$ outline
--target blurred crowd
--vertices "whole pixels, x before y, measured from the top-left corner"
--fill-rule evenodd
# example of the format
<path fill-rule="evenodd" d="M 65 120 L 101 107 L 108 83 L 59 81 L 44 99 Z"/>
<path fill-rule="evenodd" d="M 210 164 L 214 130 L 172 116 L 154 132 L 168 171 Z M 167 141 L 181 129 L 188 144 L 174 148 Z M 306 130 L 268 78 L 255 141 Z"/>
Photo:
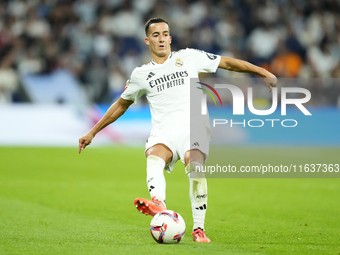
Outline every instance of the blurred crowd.
<path fill-rule="evenodd" d="M 213 53 L 243 59 L 266 68 L 279 77 L 290 78 L 340 78 L 340 0 L 334 0 L 157 0 L 2 0 L 0 4 L 0 103 L 31 101 L 22 85 L 22 78 L 26 75 L 50 74 L 59 69 L 65 69 L 73 74 L 86 92 L 90 101 L 98 103 L 108 103 L 120 95 L 133 69 L 138 66 L 151 60 L 148 47 L 144 43 L 144 24 L 150 17 L 161 17 L 169 21 L 172 38 L 172 51 L 187 47 L 200 49 Z M 328 83 L 324 86 L 314 82 L 306 85 L 311 92 L 325 89 L 326 93 L 316 104 L 337 105 L 340 84 Z M 219 71 L 216 76 L 226 76 L 228 72 Z"/>

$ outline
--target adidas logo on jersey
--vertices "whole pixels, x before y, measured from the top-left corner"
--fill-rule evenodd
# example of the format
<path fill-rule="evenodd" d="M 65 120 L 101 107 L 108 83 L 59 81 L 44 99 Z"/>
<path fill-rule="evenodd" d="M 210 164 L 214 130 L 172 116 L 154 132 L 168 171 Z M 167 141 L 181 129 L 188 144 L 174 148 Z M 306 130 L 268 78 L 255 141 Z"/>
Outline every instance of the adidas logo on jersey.
<path fill-rule="evenodd" d="M 151 71 L 148 75 L 148 76 L 146 80 L 148 80 L 154 76 L 156 74 L 152 72 Z"/>
<path fill-rule="evenodd" d="M 204 205 L 203 203 L 203 206 L 196 207 L 195 209 L 198 210 L 205 210 L 207 208 L 205 203 Z"/>

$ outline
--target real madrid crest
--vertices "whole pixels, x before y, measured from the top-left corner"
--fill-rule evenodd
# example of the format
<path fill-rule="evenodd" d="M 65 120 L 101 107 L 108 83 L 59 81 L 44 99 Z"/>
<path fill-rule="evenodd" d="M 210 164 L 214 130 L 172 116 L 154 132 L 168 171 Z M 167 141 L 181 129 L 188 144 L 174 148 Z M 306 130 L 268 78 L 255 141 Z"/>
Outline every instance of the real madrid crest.
<path fill-rule="evenodd" d="M 178 59 L 177 57 L 175 65 L 178 67 L 182 67 L 183 65 L 183 61 L 181 61 L 179 57 Z"/>

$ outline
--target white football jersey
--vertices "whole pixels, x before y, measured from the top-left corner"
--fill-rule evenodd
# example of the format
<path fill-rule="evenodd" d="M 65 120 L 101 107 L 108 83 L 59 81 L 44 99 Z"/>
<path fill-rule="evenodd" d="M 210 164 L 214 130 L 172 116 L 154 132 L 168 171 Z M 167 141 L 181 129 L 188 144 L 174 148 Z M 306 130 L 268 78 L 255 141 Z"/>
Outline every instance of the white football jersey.
<path fill-rule="evenodd" d="M 152 124 L 153 128 L 160 128 L 173 127 L 177 125 L 189 125 L 190 121 L 190 78 L 198 78 L 198 74 L 202 72 L 207 73 L 215 73 L 222 57 L 199 50 L 187 48 L 176 52 L 171 52 L 167 60 L 162 64 L 158 64 L 153 61 L 140 67 L 135 68 L 131 75 L 131 78 L 127 81 L 127 85 L 121 96 L 123 99 L 135 101 L 145 93 L 150 107 L 152 118 Z M 209 128 L 209 119 L 206 124 Z"/>

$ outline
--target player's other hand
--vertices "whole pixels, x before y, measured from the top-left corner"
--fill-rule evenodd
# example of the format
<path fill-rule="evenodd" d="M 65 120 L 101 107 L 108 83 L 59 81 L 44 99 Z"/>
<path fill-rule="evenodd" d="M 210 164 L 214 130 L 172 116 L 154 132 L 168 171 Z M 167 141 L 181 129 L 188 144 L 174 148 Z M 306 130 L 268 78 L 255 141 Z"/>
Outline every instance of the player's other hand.
<path fill-rule="evenodd" d="M 85 135 L 79 139 L 79 153 L 80 155 L 81 151 L 85 149 L 85 147 L 89 145 L 94 137 L 92 134 L 89 133 Z"/>
<path fill-rule="evenodd" d="M 264 77 L 265 84 L 270 88 L 270 92 L 272 92 L 272 88 L 275 87 L 276 87 L 277 81 L 278 81 L 275 75 L 267 71 L 266 77 Z"/>

